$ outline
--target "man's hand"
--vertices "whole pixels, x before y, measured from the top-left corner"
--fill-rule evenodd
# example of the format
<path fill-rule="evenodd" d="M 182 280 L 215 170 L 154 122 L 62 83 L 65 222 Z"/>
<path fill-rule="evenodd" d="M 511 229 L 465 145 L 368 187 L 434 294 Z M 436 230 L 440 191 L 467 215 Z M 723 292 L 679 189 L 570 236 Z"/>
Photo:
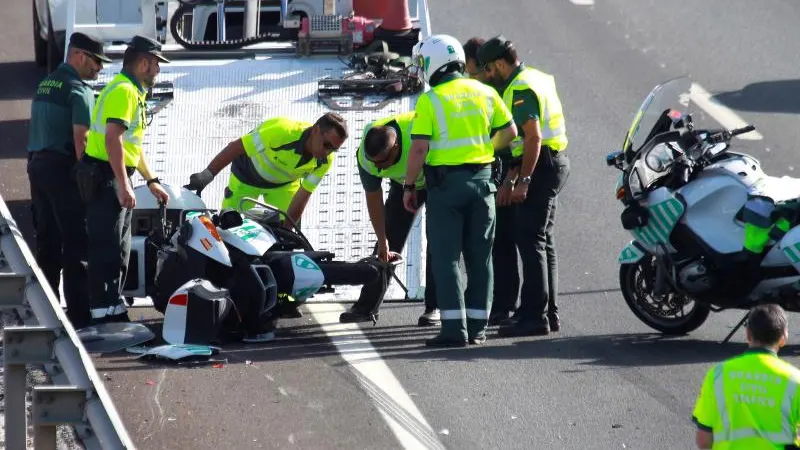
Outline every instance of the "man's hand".
<path fill-rule="evenodd" d="M 381 261 L 385 262 L 389 262 L 391 258 L 389 253 L 394 253 L 389 251 L 388 240 L 384 240 L 378 243 L 377 256 Z"/>
<path fill-rule="evenodd" d="M 154 182 L 149 185 L 149 189 L 153 196 L 158 200 L 164 204 L 168 203 L 169 195 L 160 183 Z"/>
<path fill-rule="evenodd" d="M 513 189 L 511 193 L 510 202 L 518 204 L 524 202 L 527 196 L 528 184 L 522 183 L 518 183 Z"/>
<path fill-rule="evenodd" d="M 190 177 L 190 181 L 186 188 L 192 190 L 198 191 L 204 189 L 207 185 L 211 183 L 215 177 L 211 171 L 208 168 L 203 171 L 198 173 L 192 174 Z"/>
<path fill-rule="evenodd" d="M 403 203 L 406 210 L 412 213 L 416 213 L 417 209 L 417 194 L 415 190 L 409 191 L 404 191 L 403 199 Z"/>
<path fill-rule="evenodd" d="M 122 183 L 117 183 L 118 188 L 117 191 L 117 197 L 121 207 L 127 209 L 131 209 L 135 208 L 136 203 L 136 199 L 132 188 L 129 182 L 126 180 Z"/>
<path fill-rule="evenodd" d="M 499 206 L 506 206 L 511 204 L 511 197 L 513 186 L 510 182 L 504 181 L 502 185 L 499 188 L 496 195 L 496 204 Z"/>

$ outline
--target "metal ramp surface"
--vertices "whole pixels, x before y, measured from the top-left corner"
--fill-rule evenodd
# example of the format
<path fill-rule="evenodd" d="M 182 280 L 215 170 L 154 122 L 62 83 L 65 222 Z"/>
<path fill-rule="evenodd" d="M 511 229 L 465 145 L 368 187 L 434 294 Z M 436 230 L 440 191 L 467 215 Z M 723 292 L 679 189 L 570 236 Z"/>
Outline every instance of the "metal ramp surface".
<path fill-rule="evenodd" d="M 174 98 L 152 118 L 146 132 L 145 150 L 150 167 L 165 183 L 185 185 L 191 174 L 203 170 L 214 156 L 230 142 L 245 134 L 269 117 L 285 116 L 313 122 L 329 109 L 317 99 L 317 80 L 328 77 L 340 78 L 350 72 L 335 56 L 302 58 L 277 56 L 240 60 L 176 60 L 162 66 L 156 82 L 171 81 L 174 85 Z M 356 165 L 356 152 L 366 125 L 377 118 L 410 110 L 414 107 L 416 97 L 401 97 L 378 111 L 337 111 L 348 120 L 350 136 L 338 153 L 333 166 L 311 198 L 303 217 L 303 231 L 315 248 L 333 251 L 340 260 L 353 261 L 371 254 L 375 241 Z M 417 301 L 425 297 L 424 207 L 418 215 L 403 253 L 405 261 L 397 270 L 398 277 L 408 289 L 408 297 Z M 228 166 L 201 194 L 209 208 L 219 208 L 230 171 Z M 310 301 L 350 301 L 358 299 L 360 286 L 341 286 L 334 293 L 314 296 Z M 107 64 L 97 83 L 107 83 L 121 68 L 121 63 Z M 393 280 L 386 299 L 403 299 L 406 292 Z M 145 182 L 136 173 L 133 185 Z M 148 304 L 150 300 L 136 299 L 136 304 Z"/>

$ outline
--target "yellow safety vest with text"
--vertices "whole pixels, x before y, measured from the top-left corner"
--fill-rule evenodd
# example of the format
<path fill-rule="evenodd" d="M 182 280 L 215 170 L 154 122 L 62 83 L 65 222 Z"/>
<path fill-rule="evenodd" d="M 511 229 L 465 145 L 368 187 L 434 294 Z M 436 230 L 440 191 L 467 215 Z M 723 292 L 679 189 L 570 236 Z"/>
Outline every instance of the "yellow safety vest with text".
<path fill-rule="evenodd" d="M 277 117 L 265 121 L 255 129 L 241 138 L 245 150 L 259 176 L 266 182 L 274 184 L 285 184 L 301 179 L 300 185 L 309 192 L 313 192 L 317 187 L 331 166 L 335 153 L 334 151 L 323 161 L 313 158 L 301 164 L 304 144 L 313 124 L 308 122 L 281 117 Z"/>
<path fill-rule="evenodd" d="M 371 123 L 365 128 L 357 154 L 358 164 L 368 173 L 379 178 L 387 178 L 400 184 L 404 184 L 407 172 L 408 158 L 410 153 L 411 143 L 411 129 L 415 114 L 413 111 L 404 113 L 377 120 Z M 392 122 L 395 120 L 401 132 L 398 138 L 401 142 L 400 157 L 398 161 L 390 167 L 383 169 L 378 169 L 373 162 L 366 157 L 365 150 L 365 140 L 367 132 L 372 128 L 386 125 Z M 421 171 L 416 183 L 417 188 L 422 188 L 424 185 L 424 176 Z"/>
<path fill-rule="evenodd" d="M 109 160 L 105 141 L 106 125 L 109 119 L 127 126 L 127 130 L 122 135 L 123 160 L 126 167 L 137 167 L 141 157 L 146 125 L 146 93 L 137 87 L 128 75 L 121 73 L 116 75 L 106 87 L 102 89 L 93 109 L 91 124 L 87 138 L 86 154 L 94 158 L 105 161 Z"/>
<path fill-rule="evenodd" d="M 713 434 L 713 450 L 765 450 L 782 449 L 788 444 L 798 445 L 797 428 L 800 421 L 800 398 L 797 387 L 800 382 L 800 370 L 779 358 L 771 351 L 760 349 L 751 349 L 740 356 L 716 365 L 707 374 L 693 416 L 694 420 L 702 426 L 708 427 Z"/>
<path fill-rule="evenodd" d="M 495 158 L 490 136 L 491 131 L 505 126 L 514 119 L 495 89 L 479 81 L 461 77 L 440 84 L 419 96 L 415 110 L 416 117 L 412 126 L 412 136 L 426 136 L 430 138 L 426 163 L 431 166 L 473 164 L 487 164 L 493 162 Z"/>
<path fill-rule="evenodd" d="M 566 133 L 565 119 L 553 76 L 529 67 L 524 67 L 510 83 L 503 93 L 503 100 L 509 109 L 513 108 L 514 91 L 530 89 L 536 94 L 539 104 L 539 119 L 542 136 L 541 145 L 549 147 L 556 151 L 565 150 L 568 144 Z M 520 129 L 520 136 L 514 139 L 510 145 L 512 156 L 516 157 L 523 154 L 523 137 Z"/>

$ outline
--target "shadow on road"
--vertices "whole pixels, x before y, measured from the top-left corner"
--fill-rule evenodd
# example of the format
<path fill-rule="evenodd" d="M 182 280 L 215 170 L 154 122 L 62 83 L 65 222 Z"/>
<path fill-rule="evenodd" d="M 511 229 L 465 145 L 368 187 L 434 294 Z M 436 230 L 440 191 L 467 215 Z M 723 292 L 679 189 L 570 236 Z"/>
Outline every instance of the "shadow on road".
<path fill-rule="evenodd" d="M 4 81 L 4 85 L 0 92 L 0 100 L 19 100 L 32 98 L 35 90 L 40 80 L 46 76 L 46 70 L 36 66 L 35 62 L 31 61 L 14 61 L 10 62 L 0 62 L 0 73 Z"/>
<path fill-rule="evenodd" d="M 259 362 L 302 360 L 338 356 L 340 351 L 354 355 L 360 361 L 369 361 L 370 357 L 358 355 L 375 349 L 383 360 L 407 360 L 411 361 L 452 360 L 474 361 L 485 360 L 576 360 L 574 367 L 566 372 L 581 372 L 619 368 L 671 366 L 690 364 L 710 364 L 721 361 L 745 350 L 746 344 L 732 342 L 723 345 L 716 341 L 700 340 L 689 337 L 668 337 L 655 333 L 610 334 L 604 335 L 559 337 L 557 333 L 547 337 L 507 339 L 497 338 L 495 328 L 488 331 L 489 340 L 485 346 L 454 349 L 429 349 L 424 346 L 425 340 L 435 335 L 439 329 L 409 325 L 372 327 L 364 324 L 361 328 L 369 340 L 369 346 L 354 332 L 352 341 L 343 334 L 344 340 L 338 342 L 338 349 L 331 342 L 320 326 L 300 320 L 285 321 L 278 329 L 276 341 L 257 345 L 230 344 L 223 346 L 221 357 L 227 358 L 229 364 L 242 364 L 246 361 Z M 136 360 L 128 353 L 101 355 L 103 371 L 151 370 L 159 366 L 181 367 L 169 362 L 147 362 Z M 158 338 L 147 346 L 160 345 L 161 317 L 157 319 L 141 321 L 151 328 Z M 800 356 L 800 345 L 789 345 L 781 351 L 781 356 Z M 133 319 L 139 318 L 139 313 L 131 313 Z"/>
<path fill-rule="evenodd" d="M 12 120 L 0 121 L 0 159 L 12 159 L 27 158 L 27 153 L 26 146 L 28 142 L 28 129 L 29 119 Z"/>
<path fill-rule="evenodd" d="M 747 85 L 742 90 L 726 92 L 715 95 L 715 99 L 730 108 L 743 111 L 775 113 L 800 114 L 800 79 L 792 79 L 790 80 L 778 80 L 758 82 Z"/>

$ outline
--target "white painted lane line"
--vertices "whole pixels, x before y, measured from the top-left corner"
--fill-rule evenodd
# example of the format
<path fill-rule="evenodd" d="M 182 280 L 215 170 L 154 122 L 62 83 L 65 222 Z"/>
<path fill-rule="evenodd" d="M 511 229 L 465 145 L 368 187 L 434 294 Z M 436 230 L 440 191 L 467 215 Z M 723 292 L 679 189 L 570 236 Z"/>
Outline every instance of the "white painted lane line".
<path fill-rule="evenodd" d="M 693 83 L 691 89 L 690 97 L 692 102 L 701 108 L 716 120 L 723 126 L 729 129 L 740 128 L 750 125 L 746 122 L 732 110 L 713 99 L 710 93 L 697 83 Z M 757 130 L 740 135 L 736 137 L 743 140 L 762 140 L 763 136 Z"/>
<path fill-rule="evenodd" d="M 576 5 L 583 6 L 591 6 L 595 4 L 594 0 L 570 0 L 570 2 Z"/>
<path fill-rule="evenodd" d="M 400 443 L 406 449 L 427 449 L 444 450 L 445 447 L 410 397 L 364 334 L 357 324 L 339 324 L 339 315 L 346 309 L 339 303 L 306 303 L 306 307 L 336 347 L 342 357 L 351 367 L 360 385 L 371 398 Z"/>

